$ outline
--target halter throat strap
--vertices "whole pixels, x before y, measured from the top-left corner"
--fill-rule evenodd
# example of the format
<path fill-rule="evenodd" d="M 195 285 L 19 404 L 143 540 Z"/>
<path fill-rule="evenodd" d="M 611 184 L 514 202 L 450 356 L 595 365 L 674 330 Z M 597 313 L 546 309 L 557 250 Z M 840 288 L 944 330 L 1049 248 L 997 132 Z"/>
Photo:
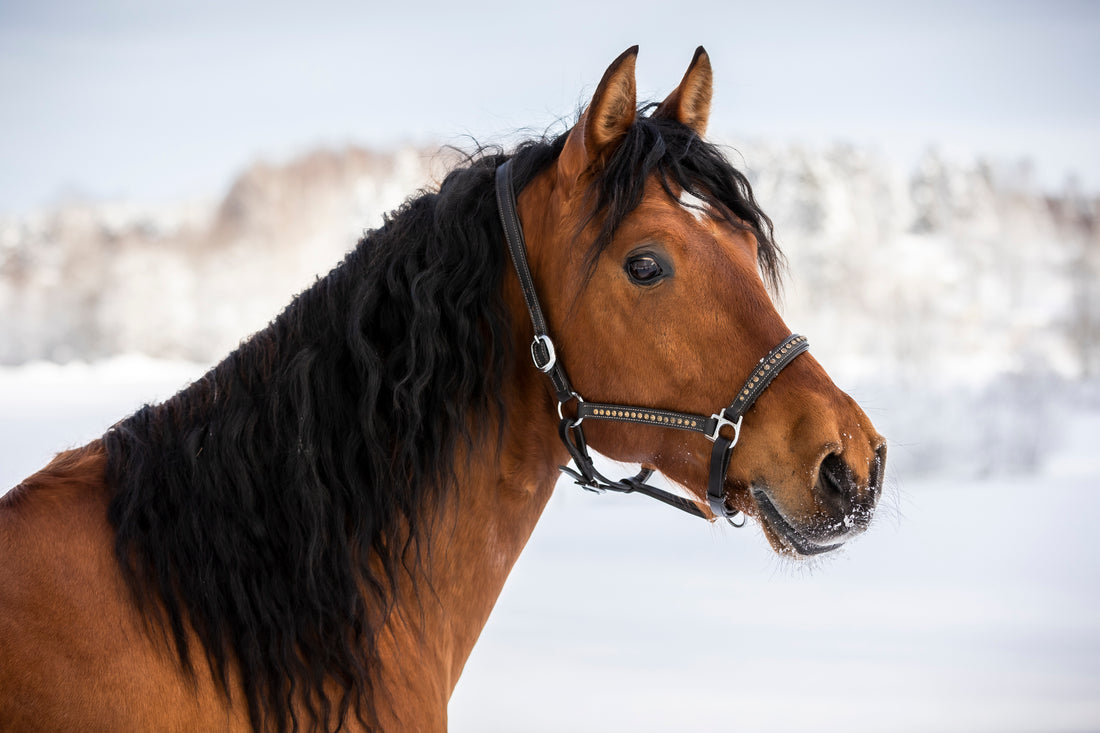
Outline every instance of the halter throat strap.
<path fill-rule="evenodd" d="M 576 468 L 558 467 L 585 489 L 597 492 L 641 493 L 698 517 L 710 518 L 702 505 L 645 483 L 654 471 L 643 467 L 636 476 L 617 480 L 609 479 L 596 469 L 587 447 L 582 426 L 585 419 L 626 422 L 691 431 L 703 434 L 713 443 L 707 491 L 710 515 L 725 518 L 737 527 L 743 525 L 743 515 L 727 504 L 724 483 L 733 450 L 739 439 L 743 417 L 779 372 L 809 347 L 807 338 L 793 333 L 761 359 L 729 406 L 709 416 L 628 405 L 587 402 L 573 389 L 558 356 L 539 302 L 531 273 L 510 170 L 510 161 L 506 161 L 496 170 L 496 195 L 500 218 L 510 254 L 533 326 L 534 336 L 531 346 L 532 362 L 551 380 L 559 405 L 559 436 L 572 458 Z M 563 405 L 576 400 L 576 417 L 563 415 Z"/>

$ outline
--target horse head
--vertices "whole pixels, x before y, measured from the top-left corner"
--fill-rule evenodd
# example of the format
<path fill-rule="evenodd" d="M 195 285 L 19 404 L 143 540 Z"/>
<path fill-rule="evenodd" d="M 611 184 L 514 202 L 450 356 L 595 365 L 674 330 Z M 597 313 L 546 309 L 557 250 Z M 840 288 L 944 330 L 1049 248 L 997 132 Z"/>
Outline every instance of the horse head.
<path fill-rule="evenodd" d="M 732 402 L 772 349 L 791 334 L 770 297 L 769 286 L 777 283 L 781 256 L 772 239 L 770 222 L 756 204 L 747 180 L 728 163 L 720 150 L 703 140 L 711 107 L 712 69 L 704 49 L 698 49 L 681 83 L 662 103 L 637 109 L 635 76 L 636 46 L 619 57 L 607 70 L 579 121 L 567 134 L 556 161 L 526 181 L 517 200 L 536 290 L 541 295 L 560 363 L 583 400 L 634 405 L 706 416 Z M 785 554 L 816 554 L 836 547 L 867 528 L 882 488 L 886 443 L 857 403 L 837 387 L 810 353 L 801 353 L 777 374 L 746 414 L 728 468 L 719 479 L 725 506 L 756 518 L 774 549 Z M 585 421 L 588 444 L 610 458 L 657 470 L 703 503 L 713 462 L 711 444 L 697 432 L 621 422 Z"/>

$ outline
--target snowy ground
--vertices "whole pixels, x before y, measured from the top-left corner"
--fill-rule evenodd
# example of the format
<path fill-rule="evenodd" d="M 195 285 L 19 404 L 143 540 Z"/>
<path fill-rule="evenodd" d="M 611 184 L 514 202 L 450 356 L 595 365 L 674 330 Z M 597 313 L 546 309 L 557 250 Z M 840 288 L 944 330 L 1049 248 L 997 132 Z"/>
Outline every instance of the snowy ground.
<path fill-rule="evenodd" d="M 1100 731 L 1100 534 L 1094 526 L 1100 519 L 1100 410 L 1047 399 L 1039 420 L 996 431 L 1023 404 L 1034 412 L 1036 397 L 991 390 L 988 404 L 941 414 L 924 404 L 898 415 L 884 392 L 871 416 L 891 439 L 890 500 L 868 535 L 811 566 L 777 560 L 753 525 L 741 530 L 713 527 L 638 497 L 592 496 L 562 483 L 512 576 L 451 700 L 451 728 L 455 733 L 533 731 Z M 90 367 L 37 365 L 0 371 L 0 487 L 9 487 L 44 464 L 55 451 L 87 441 L 146 400 L 165 397 L 202 372 L 201 366 L 125 358 Z M 983 466 L 950 462 L 917 478 L 915 468 L 934 457 L 927 420 L 934 420 L 936 435 L 1001 442 L 983 456 L 1016 455 L 1034 429 L 1046 436 L 1037 455 L 983 479 L 959 479 L 950 469 L 957 464 L 971 476 Z M 985 417 L 976 437 L 968 418 Z"/>

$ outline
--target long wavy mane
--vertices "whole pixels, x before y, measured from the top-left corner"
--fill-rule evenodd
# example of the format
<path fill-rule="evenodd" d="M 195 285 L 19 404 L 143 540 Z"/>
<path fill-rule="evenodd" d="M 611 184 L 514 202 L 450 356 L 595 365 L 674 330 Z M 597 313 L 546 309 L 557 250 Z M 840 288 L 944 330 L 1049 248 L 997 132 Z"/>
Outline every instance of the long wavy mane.
<path fill-rule="evenodd" d="M 352 715 L 369 728 L 378 632 L 392 606 L 399 577 L 424 559 L 426 509 L 462 491 L 456 480 L 456 451 L 491 436 L 470 433 L 471 426 L 505 425 L 500 385 L 512 362 L 511 318 L 500 296 L 506 253 L 494 198 L 493 171 L 511 156 L 518 189 L 558 158 L 566 135 L 523 143 L 510 156 L 482 150 L 446 178 L 438 191 L 418 194 L 362 239 L 341 265 L 296 298 L 281 315 L 192 385 L 162 404 L 144 407 L 105 434 L 117 559 L 137 601 L 171 638 L 185 670 L 195 669 L 187 635 L 193 629 L 213 675 L 229 695 L 231 675 L 239 674 L 253 729 L 335 730 Z M 774 279 L 778 258 L 767 219 L 756 205 L 747 182 L 719 151 L 677 123 L 641 117 L 592 186 L 592 214 L 601 222 L 602 234 L 588 249 L 594 259 L 642 197 L 640 183 L 651 175 L 692 192 L 758 235 L 764 274 Z"/>

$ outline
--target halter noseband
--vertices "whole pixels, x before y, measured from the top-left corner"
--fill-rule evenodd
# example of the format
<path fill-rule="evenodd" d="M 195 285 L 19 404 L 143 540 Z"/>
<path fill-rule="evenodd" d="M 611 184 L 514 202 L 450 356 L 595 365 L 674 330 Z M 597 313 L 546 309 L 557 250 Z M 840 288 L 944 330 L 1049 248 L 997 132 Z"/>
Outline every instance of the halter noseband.
<path fill-rule="evenodd" d="M 527 259 L 525 242 L 517 208 L 509 161 L 505 161 L 496 171 L 496 196 L 501 220 L 511 257 L 534 328 L 531 355 L 535 366 L 551 379 L 558 400 L 559 436 L 573 458 L 576 469 L 560 466 L 561 471 L 573 477 L 579 486 L 598 493 L 606 491 L 643 494 L 698 517 L 707 518 L 706 512 L 697 503 L 645 483 L 654 471 L 643 467 L 637 475 L 615 481 L 597 471 L 589 453 L 581 425 L 585 419 L 626 422 L 664 427 L 701 433 L 713 443 L 707 491 L 707 498 L 711 513 L 741 527 L 745 521 L 741 512 L 728 506 L 723 486 L 733 449 L 739 439 L 743 417 L 779 372 L 809 347 L 806 337 L 794 334 L 789 336 L 760 361 L 729 406 L 710 416 L 626 405 L 586 402 L 572 387 L 557 355 L 537 296 Z M 576 417 L 567 417 L 562 410 L 564 404 L 576 400 Z"/>

